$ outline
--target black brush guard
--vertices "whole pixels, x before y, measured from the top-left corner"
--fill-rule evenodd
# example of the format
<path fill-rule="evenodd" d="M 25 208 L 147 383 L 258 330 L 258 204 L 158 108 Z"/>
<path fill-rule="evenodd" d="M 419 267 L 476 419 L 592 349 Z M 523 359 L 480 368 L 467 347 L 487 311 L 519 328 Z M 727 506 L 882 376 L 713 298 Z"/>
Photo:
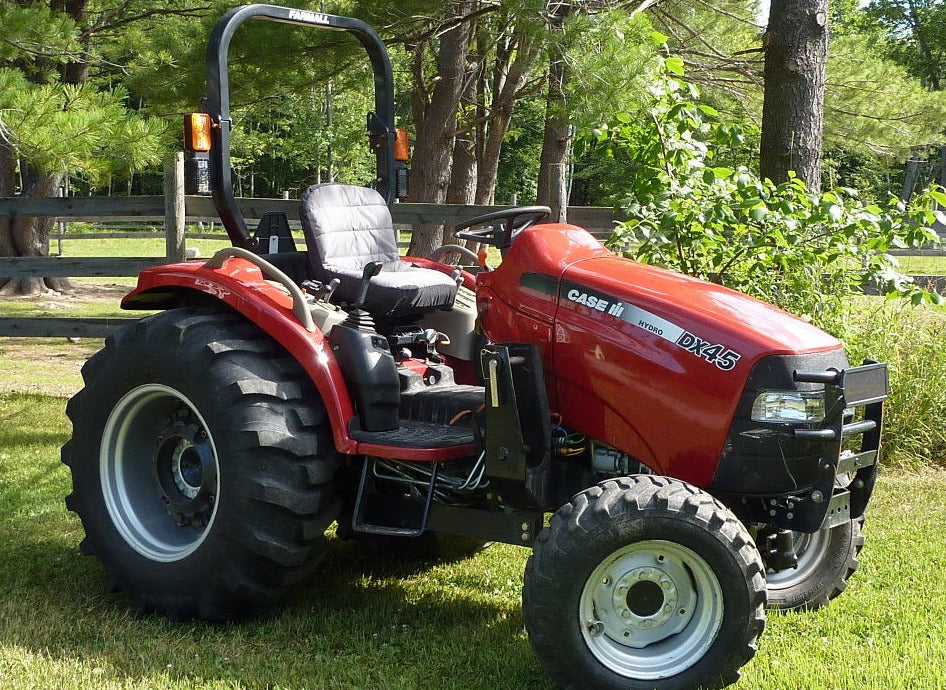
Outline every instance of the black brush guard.
<path fill-rule="evenodd" d="M 831 370 L 820 372 L 795 371 L 792 376 L 797 383 L 824 383 L 826 416 L 819 428 L 791 430 L 794 437 L 823 444 L 821 457 L 812 490 L 806 494 L 770 501 L 767 521 L 778 523 L 796 531 L 809 533 L 838 525 L 863 515 L 876 481 L 883 416 L 883 403 L 889 395 L 889 381 L 886 363 L 869 362 L 862 366 L 837 371 Z M 843 449 L 845 439 L 861 434 L 860 450 L 855 451 Z M 863 415 L 857 419 L 856 410 L 863 407 Z"/>

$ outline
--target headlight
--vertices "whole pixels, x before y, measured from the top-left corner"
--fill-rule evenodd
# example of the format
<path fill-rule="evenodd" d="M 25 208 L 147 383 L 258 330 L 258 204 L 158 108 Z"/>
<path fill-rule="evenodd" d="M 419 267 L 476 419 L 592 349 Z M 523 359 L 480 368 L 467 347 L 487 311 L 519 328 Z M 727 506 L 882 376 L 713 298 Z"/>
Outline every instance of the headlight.
<path fill-rule="evenodd" d="M 767 391 L 758 395 L 753 404 L 751 416 L 752 421 L 790 423 L 811 423 L 823 421 L 825 414 L 824 391 Z"/>

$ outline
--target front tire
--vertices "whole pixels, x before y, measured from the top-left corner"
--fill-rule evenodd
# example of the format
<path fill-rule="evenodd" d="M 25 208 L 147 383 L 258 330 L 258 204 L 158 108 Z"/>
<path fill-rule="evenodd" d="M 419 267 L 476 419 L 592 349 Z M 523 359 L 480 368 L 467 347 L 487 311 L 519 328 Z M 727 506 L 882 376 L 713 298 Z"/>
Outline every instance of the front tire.
<path fill-rule="evenodd" d="M 826 605 L 846 589 L 847 581 L 859 567 L 858 556 L 864 544 L 864 537 L 861 530 L 862 518 L 809 534 L 792 532 L 794 547 L 797 558 L 797 567 L 767 572 L 768 607 L 777 610 L 815 610 Z"/>
<path fill-rule="evenodd" d="M 523 595 L 523 612 L 530 641 L 552 678 L 564 688 L 719 688 L 737 681 L 740 668 L 754 656 L 757 638 L 764 628 L 765 588 L 761 559 L 748 533 L 733 514 L 709 495 L 681 481 L 664 477 L 634 476 L 605 481 L 582 492 L 555 513 L 548 528 L 540 534 L 526 568 Z"/>
<path fill-rule="evenodd" d="M 62 460 L 72 470 L 73 492 L 65 501 L 79 516 L 87 535 L 80 548 L 102 560 L 109 588 L 127 593 L 142 612 L 156 611 L 175 619 L 201 618 L 222 621 L 250 616 L 281 601 L 291 586 L 311 572 L 325 551 L 324 531 L 335 517 L 339 506 L 334 477 L 340 460 L 333 446 L 325 411 L 311 383 L 298 364 L 264 333 L 235 313 L 219 310 L 176 309 L 147 318 L 114 334 L 83 368 L 85 387 L 70 401 L 66 411 L 73 424 L 73 439 L 62 449 Z"/>

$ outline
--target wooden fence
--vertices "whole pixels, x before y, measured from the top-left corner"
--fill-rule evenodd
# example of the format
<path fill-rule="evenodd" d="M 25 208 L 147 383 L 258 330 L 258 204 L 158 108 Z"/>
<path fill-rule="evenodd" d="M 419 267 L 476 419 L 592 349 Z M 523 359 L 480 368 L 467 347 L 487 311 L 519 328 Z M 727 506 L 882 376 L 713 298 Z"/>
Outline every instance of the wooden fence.
<path fill-rule="evenodd" d="M 49 217 L 92 222 L 163 223 L 167 249 L 163 257 L 0 257 L 0 279 L 15 277 L 102 277 L 135 276 L 144 268 L 181 261 L 185 258 L 185 228 L 187 223 L 220 221 L 211 198 L 200 196 L 185 196 L 183 192 L 183 162 L 180 156 L 165 168 L 165 195 L 123 197 L 0 198 L 0 217 L 26 216 Z M 0 317 L 0 336 L 59 337 L 103 337 L 134 318 L 24 317 Z M 391 208 L 394 222 L 400 226 L 413 226 L 425 223 L 454 225 L 461 220 L 506 207 L 500 206 L 398 203 Z M 299 200 L 244 198 L 237 201 L 246 220 L 260 219 L 266 212 L 284 212 L 294 226 L 299 222 Z M 568 213 L 569 222 L 585 227 L 600 237 L 607 237 L 617 218 L 613 209 L 596 207 L 569 207 Z"/>
<path fill-rule="evenodd" d="M 165 167 L 165 195 L 126 197 L 6 198 L 0 198 L 0 217 L 27 216 L 51 217 L 92 222 L 163 223 L 166 246 L 164 257 L 93 257 L 89 258 L 49 257 L 0 257 L 0 279 L 12 277 L 103 277 L 136 276 L 143 268 L 185 260 L 185 228 L 187 223 L 220 221 L 210 197 L 184 195 L 182 153 Z M 102 318 L 0 317 L 0 336 L 57 337 L 103 337 L 134 318 Z M 461 220 L 509 206 L 418 204 L 398 204 L 391 208 L 396 225 L 410 227 L 425 223 L 454 225 Z M 588 229 L 601 239 L 608 236 L 619 217 L 613 209 L 597 207 L 568 207 L 568 221 Z M 244 217 L 249 220 L 260 219 L 266 212 L 284 212 L 293 226 L 299 227 L 299 200 L 290 200 L 245 198 L 237 200 Z M 914 276 L 918 283 L 941 292 L 946 291 L 946 280 L 941 276 Z M 895 252 L 901 254 L 944 256 L 941 250 Z"/>

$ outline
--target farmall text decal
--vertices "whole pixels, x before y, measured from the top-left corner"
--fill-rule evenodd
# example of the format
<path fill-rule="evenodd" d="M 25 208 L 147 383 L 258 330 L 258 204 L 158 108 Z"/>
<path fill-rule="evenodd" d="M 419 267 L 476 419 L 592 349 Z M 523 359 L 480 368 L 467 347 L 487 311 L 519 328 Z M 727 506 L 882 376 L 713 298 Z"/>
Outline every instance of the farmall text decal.
<path fill-rule="evenodd" d="M 588 291 L 581 286 L 569 287 L 576 284 L 565 284 L 565 295 L 568 300 L 630 323 L 674 344 L 714 365 L 722 371 L 732 370 L 740 358 L 740 354 L 728 348 L 724 344 L 707 341 L 675 324 L 638 307 L 616 300 L 609 296 Z"/>

